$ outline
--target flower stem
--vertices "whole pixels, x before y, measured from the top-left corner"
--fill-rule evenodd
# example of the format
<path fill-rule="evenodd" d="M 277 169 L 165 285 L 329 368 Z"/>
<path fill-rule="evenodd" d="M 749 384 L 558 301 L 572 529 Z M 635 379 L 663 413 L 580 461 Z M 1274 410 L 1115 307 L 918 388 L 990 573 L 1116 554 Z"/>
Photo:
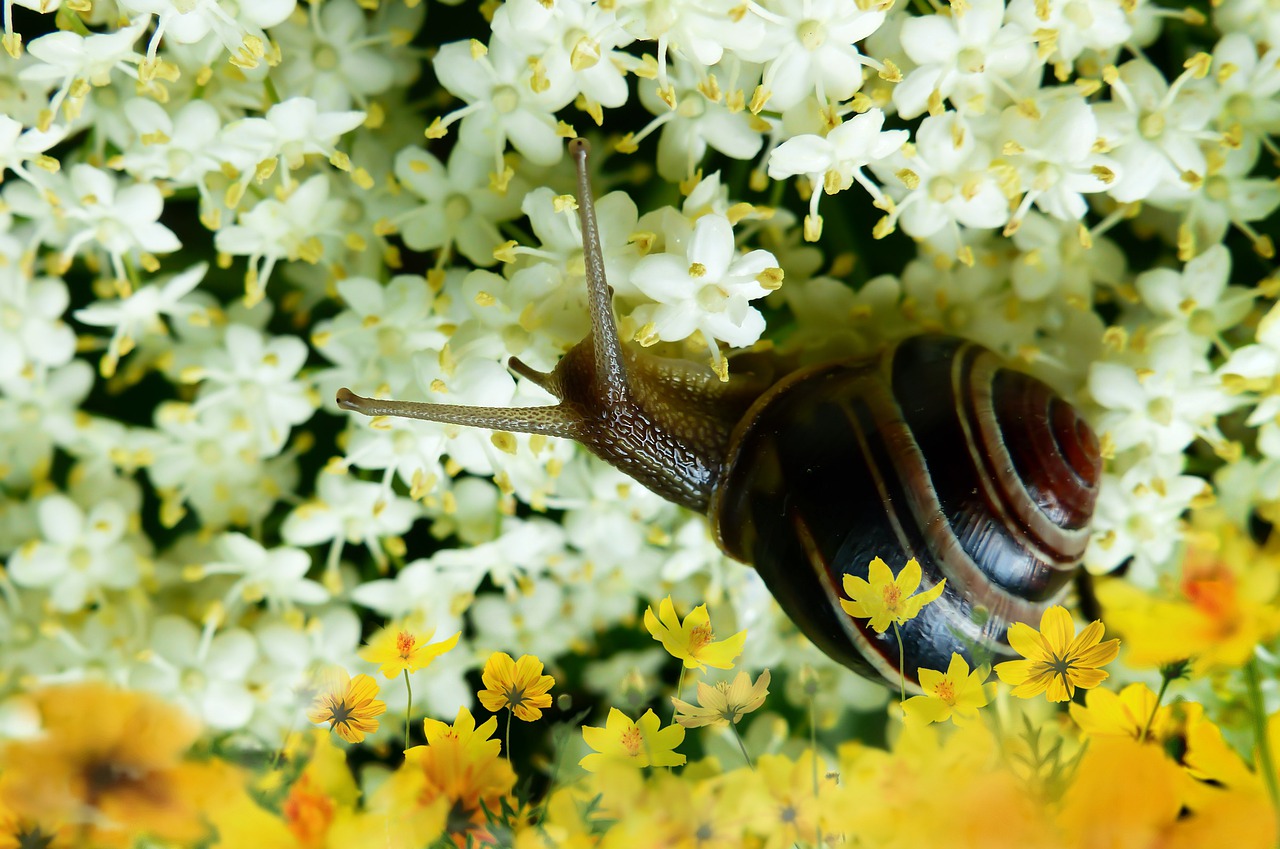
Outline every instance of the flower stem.
<path fill-rule="evenodd" d="M 1145 723 L 1139 742 L 1146 742 L 1149 738 L 1149 733 L 1167 690 L 1171 682 L 1172 678 L 1162 673 L 1162 681 L 1157 696 L 1155 704 Z"/>
<path fill-rule="evenodd" d="M 1280 822 L 1280 788 L 1277 784 L 1276 767 L 1267 732 L 1265 707 L 1261 690 L 1256 657 L 1252 657 L 1245 665 L 1244 671 L 1258 754 L 1258 769 L 1262 774 L 1279 824 Z"/>
<path fill-rule="evenodd" d="M 412 721 L 412 693 L 408 669 L 406 668 L 403 673 L 406 686 L 407 698 L 406 715 L 405 744 L 404 746 L 406 750 L 410 747 L 410 736 Z"/>
<path fill-rule="evenodd" d="M 679 679 L 678 678 L 677 692 L 675 698 L 678 701 L 681 697 L 684 677 L 686 670 L 682 663 Z M 671 723 L 675 723 L 675 716 L 678 710 L 673 703 L 673 709 Z"/>
<path fill-rule="evenodd" d="M 730 722 L 730 728 L 739 746 L 741 752 L 748 766 L 753 770 L 755 769 L 754 764 L 745 746 L 743 739 L 738 731 L 736 723 Z"/>
<path fill-rule="evenodd" d="M 508 712 L 506 722 L 505 734 L 504 751 L 509 762 L 511 762 L 510 737 L 510 733 L 513 710 L 508 706 Z"/>
<path fill-rule="evenodd" d="M 899 657 L 900 689 L 900 699 L 904 704 L 906 700 L 905 693 L 905 673 L 904 669 L 905 659 L 905 654 L 899 626 L 896 622 L 892 622 L 897 642 Z"/>

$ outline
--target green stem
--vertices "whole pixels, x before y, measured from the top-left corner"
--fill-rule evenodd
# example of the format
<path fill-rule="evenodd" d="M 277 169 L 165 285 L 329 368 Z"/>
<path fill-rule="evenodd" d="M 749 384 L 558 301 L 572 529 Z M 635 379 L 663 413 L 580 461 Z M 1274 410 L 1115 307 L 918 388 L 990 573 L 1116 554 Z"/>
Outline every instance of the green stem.
<path fill-rule="evenodd" d="M 1256 656 L 1245 665 L 1244 670 L 1258 753 L 1258 767 L 1262 774 L 1279 824 L 1280 822 L 1280 788 L 1277 784 L 1276 767 L 1267 732 L 1266 714 L 1261 689 Z"/>
<path fill-rule="evenodd" d="M 1162 682 L 1158 692 L 1156 702 L 1150 714 L 1147 719 L 1138 742 L 1145 742 L 1148 740 L 1150 731 L 1161 704 L 1172 679 L 1169 676 L 1162 674 Z"/>
<path fill-rule="evenodd" d="M 675 699 L 680 701 L 682 692 L 684 678 L 686 670 L 682 662 L 680 675 L 678 680 L 677 691 Z M 675 723 L 675 716 L 678 710 L 673 702 L 673 709 L 671 723 Z"/>
<path fill-rule="evenodd" d="M 412 693 L 408 668 L 402 671 L 406 685 L 407 697 L 405 739 L 405 751 L 410 747 L 410 736 L 412 720 Z"/>
<path fill-rule="evenodd" d="M 271 104 L 278 104 L 282 102 L 280 95 L 270 75 L 268 73 L 264 78 L 264 90 Z"/>
<path fill-rule="evenodd" d="M 504 751 L 509 762 L 511 762 L 510 735 L 512 714 L 513 714 L 513 710 L 508 706 L 508 713 L 506 721 Z"/>
<path fill-rule="evenodd" d="M 741 752 L 748 766 L 753 770 L 755 769 L 754 764 L 745 746 L 745 744 L 737 728 L 736 723 L 730 722 L 730 728 L 739 746 Z"/>
<path fill-rule="evenodd" d="M 897 643 L 899 655 L 900 691 L 900 699 L 904 704 L 906 700 L 905 691 L 905 672 L 904 668 L 905 660 L 905 654 L 899 626 L 895 621 L 893 626 Z"/>

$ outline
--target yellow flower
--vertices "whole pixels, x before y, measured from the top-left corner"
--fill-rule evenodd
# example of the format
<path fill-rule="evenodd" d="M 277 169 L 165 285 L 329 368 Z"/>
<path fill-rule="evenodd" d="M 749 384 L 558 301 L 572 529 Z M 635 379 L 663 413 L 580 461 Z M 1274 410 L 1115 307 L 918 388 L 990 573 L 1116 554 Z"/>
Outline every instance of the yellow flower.
<path fill-rule="evenodd" d="M 1108 616 L 1108 625 L 1125 637 L 1127 665 L 1153 667 L 1192 657 L 1197 676 L 1205 675 L 1217 669 L 1237 669 L 1251 657 L 1255 645 L 1266 642 L 1280 632 L 1280 609 L 1275 602 L 1280 591 L 1280 558 L 1272 548 L 1259 548 L 1241 529 L 1214 511 L 1203 511 L 1194 516 L 1195 531 L 1189 534 L 1180 577 L 1154 591 L 1139 588 L 1126 581 L 1113 579 L 1100 582 L 1097 596 Z"/>
<path fill-rule="evenodd" d="M 536 656 L 524 655 L 516 662 L 505 652 L 495 652 L 487 659 L 481 677 L 486 688 L 478 693 L 479 700 L 486 709 L 495 713 L 505 708 L 510 709 L 516 718 L 532 722 L 542 717 L 542 709 L 550 707 L 551 699 L 548 691 L 556 684 L 552 676 L 542 674 L 543 664 Z"/>
<path fill-rule="evenodd" d="M 656 617 L 651 607 L 646 610 L 644 620 L 646 628 L 655 639 L 659 640 L 670 654 L 682 660 L 686 668 L 695 668 L 705 671 L 707 666 L 724 669 L 732 668 L 734 659 L 740 655 L 746 636 L 745 630 L 721 641 L 715 642 L 706 606 L 700 605 L 690 612 L 683 622 L 679 620 L 669 595 L 661 603 Z"/>
<path fill-rule="evenodd" d="M 673 725 L 660 729 L 660 719 L 649 709 L 635 722 L 616 708 L 611 708 L 604 728 L 582 726 L 584 741 L 595 751 L 580 760 L 580 766 L 592 773 L 610 764 L 623 764 L 638 768 L 653 766 L 674 766 L 684 764 L 687 757 L 673 750 L 684 740 L 685 729 L 679 725 Z"/>
<path fill-rule="evenodd" d="M 1090 737 L 1121 736 L 1142 741 L 1145 731 L 1148 739 L 1164 739 L 1171 729 L 1170 708 L 1166 706 L 1157 707 L 1157 695 L 1144 682 L 1127 685 L 1118 695 L 1107 689 L 1094 689 L 1087 693 L 1085 707 L 1074 703 L 1069 706 L 1070 715 L 1085 736 Z"/>
<path fill-rule="evenodd" d="M 328 722 L 332 730 L 348 743 L 358 743 L 380 726 L 376 717 L 386 711 L 385 703 L 374 698 L 378 693 L 378 686 L 373 678 L 363 673 L 351 679 L 345 669 L 331 666 L 324 674 L 320 688 L 307 715 L 309 721 L 318 724 Z"/>
<path fill-rule="evenodd" d="M 958 725 L 977 717 L 978 709 L 988 704 L 988 697 L 983 684 L 989 672 L 981 669 L 971 672 L 966 661 L 958 653 L 953 653 L 946 673 L 919 667 L 919 683 L 925 694 L 908 699 L 902 706 L 907 719 L 926 723 L 941 722 L 951 718 Z"/>
<path fill-rule="evenodd" d="M 999 663 L 994 669 L 1002 681 L 1014 686 L 1013 695 L 1022 698 L 1032 698 L 1045 692 L 1049 701 L 1059 702 L 1071 700 L 1076 688 L 1087 689 L 1094 688 L 1109 676 L 1099 668 L 1115 659 L 1119 649 L 1119 639 L 1100 642 L 1104 629 L 1101 621 L 1093 621 L 1077 635 L 1071 615 L 1064 607 L 1054 605 L 1043 613 L 1039 633 L 1024 623 L 1015 623 L 1007 630 L 1010 646 L 1026 659 Z"/>
<path fill-rule="evenodd" d="M 75 825 L 77 846 L 129 848 L 146 836 L 160 843 L 187 844 L 205 838 L 207 829 L 202 815 L 206 794 L 221 792 L 228 782 L 237 780 L 223 762 L 213 759 L 200 763 L 187 760 L 186 753 L 199 736 L 200 726 L 181 710 L 150 695 L 116 689 L 108 685 L 88 682 L 45 689 L 29 697 L 40 717 L 41 735 L 0 744 L 0 808 L 27 840 L 45 839 L 69 824 Z"/>
<path fill-rule="evenodd" d="M 765 669 L 753 685 L 746 671 L 740 671 L 732 683 L 721 681 L 713 687 L 701 681 L 697 684 L 698 702 L 697 706 L 673 697 L 672 701 L 678 712 L 675 721 L 685 728 L 702 726 L 723 727 L 730 722 L 737 724 L 744 715 L 754 711 L 762 705 L 768 692 L 768 686 L 771 680 L 769 670 Z"/>
<path fill-rule="evenodd" d="M 923 607 L 937 599 L 944 590 L 945 578 L 924 592 L 913 596 L 921 581 L 922 571 L 915 557 L 908 560 L 896 579 L 883 559 L 876 557 L 870 563 L 868 581 L 850 574 L 844 575 L 843 588 L 851 600 L 840 599 L 841 607 L 854 618 L 869 618 L 871 628 L 878 633 L 884 633 L 892 624 L 901 625 L 917 616 Z"/>
<path fill-rule="evenodd" d="M 459 632 L 438 643 L 429 643 L 436 629 L 428 628 L 419 632 L 417 623 L 404 622 L 390 625 L 378 631 L 358 653 L 361 659 L 380 666 L 380 671 L 388 680 L 397 677 L 406 671 L 413 672 L 427 667 L 437 658 L 455 647 L 460 636 Z"/>

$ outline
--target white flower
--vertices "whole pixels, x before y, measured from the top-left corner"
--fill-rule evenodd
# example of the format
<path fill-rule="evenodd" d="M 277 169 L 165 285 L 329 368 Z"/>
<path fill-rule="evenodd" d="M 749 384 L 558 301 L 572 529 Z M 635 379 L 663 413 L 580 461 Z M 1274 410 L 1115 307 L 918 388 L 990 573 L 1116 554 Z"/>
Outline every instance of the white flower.
<path fill-rule="evenodd" d="M 164 201 L 159 189 L 149 183 L 132 183 L 120 188 L 114 175 L 88 165 L 78 163 L 70 171 L 71 197 L 66 198 L 65 216 L 74 231 L 63 250 L 64 262 L 68 262 L 86 242 L 94 241 L 110 254 L 117 279 L 126 279 L 123 257 L 139 252 L 154 253 L 169 253 L 180 248 L 181 243 L 173 232 L 158 220 L 163 210 Z"/>
<path fill-rule="evenodd" d="M 364 123 L 366 113 L 358 111 L 322 112 L 315 100 L 307 97 L 295 97 L 272 106 L 263 118 L 246 118 L 224 126 L 221 136 L 228 160 L 243 173 L 240 182 L 243 189 L 252 177 L 260 179 L 276 166 L 268 160 L 278 159 L 283 168 L 281 176 L 286 188 L 292 185 L 291 171 L 301 168 L 307 155 L 321 155 L 331 160 L 338 156 L 337 139 Z"/>
<path fill-rule="evenodd" d="M 754 48 L 736 48 L 735 52 L 747 61 L 765 63 L 760 92 L 752 108 L 764 105 L 779 111 L 788 110 L 812 94 L 821 106 L 849 99 L 861 86 L 864 65 L 873 63 L 864 59 L 855 44 L 875 32 L 885 20 L 885 11 L 879 7 L 839 0 L 764 0 L 749 4 L 750 12 L 765 22 L 765 33 Z"/>
<path fill-rule="evenodd" d="M 148 58 L 153 61 L 162 35 L 179 44 L 192 44 L 203 41 L 210 32 L 232 55 L 232 63 L 242 68 L 255 68 L 265 53 L 265 29 L 274 26 L 287 18 L 296 7 L 296 0 L 259 0 L 226 6 L 218 0 L 120 0 L 119 5 L 130 12 L 148 13 L 143 20 L 148 23 L 152 13 L 159 20 L 148 49 Z"/>
<path fill-rule="evenodd" d="M 1067 71 L 1084 50 L 1091 49 L 1107 56 L 1127 41 L 1132 31 L 1123 5 L 1115 0 L 1010 0 L 1006 16 L 1009 21 L 1018 24 L 1028 33 L 1044 32 L 1046 36 L 1041 38 L 1041 58 L 1055 64 L 1065 64 Z"/>
<path fill-rule="evenodd" d="M 276 264 L 282 259 L 301 259 L 316 263 L 324 256 L 324 245 L 320 237 L 339 238 L 342 232 L 339 226 L 344 202 L 340 199 L 331 199 L 329 177 L 318 173 L 300 184 L 296 184 L 283 201 L 272 198 L 259 201 L 252 209 L 239 214 L 237 224 L 220 230 L 215 237 L 215 247 L 223 253 L 249 256 L 249 269 L 246 275 L 246 297 L 252 304 L 261 299 Z"/>
<path fill-rule="evenodd" d="M 93 386 L 93 371 L 87 362 L 74 359 L 64 365 L 51 369 L 47 373 L 28 375 L 21 373 L 8 379 L 0 378 L 0 468 L 5 472 L 0 477 L 7 486 L 25 491 L 36 479 L 47 480 L 54 444 L 67 445 L 74 440 L 77 430 L 84 418 L 78 409 Z"/>
<path fill-rule="evenodd" d="M 137 75 L 136 66 L 143 58 L 133 50 L 133 45 L 149 25 L 149 16 L 139 16 L 128 25 L 114 31 L 84 36 L 68 31 L 53 32 L 33 40 L 27 47 L 28 52 L 39 62 L 22 70 L 18 76 L 25 80 L 58 82 L 59 88 L 49 103 L 49 114 L 55 117 L 76 80 L 83 80 L 94 86 L 104 86 L 109 83 L 114 70 L 120 70 L 136 79 Z"/>
<path fill-rule="evenodd" d="M 1097 362 L 1091 367 L 1088 383 L 1090 394 L 1106 411 L 1095 423 L 1099 434 L 1110 438 L 1118 452 L 1140 445 L 1157 454 L 1173 454 L 1182 451 L 1198 435 L 1217 445 L 1223 441 L 1217 427 L 1217 417 L 1238 405 L 1213 378 L 1204 355 L 1182 335 L 1168 335 L 1154 339 L 1142 355 L 1134 354 L 1131 363 Z"/>
<path fill-rule="evenodd" d="M 557 124 L 554 113 L 571 102 L 575 93 L 574 78 L 563 68 L 549 68 L 541 63 L 531 64 L 519 48 L 495 38 L 487 49 L 477 42 L 457 41 L 441 46 L 432 63 L 441 85 L 468 105 L 444 117 L 436 127 L 440 130 L 460 119 L 459 145 L 470 149 L 475 155 L 488 158 L 499 176 L 505 171 L 502 154 L 508 143 L 535 165 L 551 165 L 563 155 L 563 141 L 557 132 Z"/>
<path fill-rule="evenodd" d="M 1161 567 L 1171 559 L 1180 538 L 1179 525 L 1181 518 L 1196 497 L 1204 494 L 1209 486 L 1203 478 L 1182 474 L 1183 456 L 1179 453 L 1148 457 L 1135 463 L 1120 474 L 1105 473 L 1099 485 L 1099 495 L 1092 522 L 1094 534 L 1084 556 L 1084 567 L 1094 574 L 1104 574 L 1113 570 L 1132 557 L 1132 565 L 1124 578 L 1141 586 L 1151 587 L 1157 582 Z"/>
<path fill-rule="evenodd" d="M 1149 199 L 1168 201 L 1187 197 L 1191 189 L 1183 180 L 1183 174 L 1205 175 L 1206 170 L 1205 156 L 1200 146 L 1200 140 L 1218 141 L 1218 135 L 1205 129 L 1215 113 L 1206 85 L 1192 80 L 1193 71 L 1189 68 L 1170 85 L 1158 69 L 1143 60 L 1135 59 L 1123 64 L 1110 79 L 1114 100 L 1094 105 L 1100 135 L 1121 167 L 1121 176 L 1109 187 L 1109 195 L 1122 202 Z"/>
<path fill-rule="evenodd" d="M 1280 389 L 1277 385 L 1277 377 L 1280 373 L 1280 307 L 1273 306 L 1258 324 L 1255 344 L 1244 346 L 1234 351 L 1228 360 L 1219 370 L 1224 385 L 1228 391 L 1257 393 L 1257 402 L 1246 423 L 1258 429 L 1258 449 L 1266 457 L 1280 459 Z"/>
<path fill-rule="evenodd" d="M 726 217 L 708 214 L 698 220 L 683 254 L 651 254 L 638 261 L 631 280 L 637 289 L 659 304 L 638 308 L 634 317 L 644 325 L 639 332 L 642 342 L 679 341 L 700 330 L 711 348 L 713 361 L 719 366 L 722 362 L 715 341 L 722 340 L 735 348 L 753 345 L 765 328 L 764 317 L 749 303 L 780 287 L 782 275 L 774 256 L 769 251 L 757 250 L 737 256 L 732 226 Z"/>
<path fill-rule="evenodd" d="M 486 161 L 460 142 L 451 153 L 447 169 L 438 159 L 421 148 L 407 147 L 396 155 L 395 175 L 422 204 L 396 216 L 393 220 L 408 246 L 414 250 L 425 251 L 440 248 L 451 251 L 455 248 L 472 263 L 485 267 L 495 263 L 494 250 L 505 240 L 496 224 L 516 218 L 520 209 L 521 185 L 508 186 L 506 193 L 498 193 L 490 186 Z"/>
<path fill-rule="evenodd" d="M 664 68 L 669 48 L 684 59 L 704 68 L 720 62 L 726 50 L 735 51 L 749 50 L 760 43 L 765 33 L 763 22 L 753 14 L 740 14 L 742 7 L 736 0 L 691 0 L 675 3 L 646 0 L 621 0 L 620 16 L 628 30 L 637 38 L 648 41 L 656 40 L 659 69 L 658 81 L 661 86 L 666 87 Z"/>
<path fill-rule="evenodd" d="M 831 130 L 825 138 L 810 134 L 800 135 L 787 140 L 770 154 L 768 174 L 774 180 L 802 174 L 807 176 L 811 185 L 810 208 L 806 234 L 817 236 L 809 229 L 817 226 L 819 200 L 823 192 L 834 194 L 850 187 L 855 180 L 878 201 L 882 198 L 881 190 L 863 173 L 862 168 L 872 163 L 886 158 L 900 149 L 910 134 L 905 130 L 882 131 L 885 116 L 882 110 L 874 108 L 853 117 Z"/>
<path fill-rule="evenodd" d="M 220 163 L 213 151 L 214 143 L 223 124 L 213 105 L 203 101 L 193 101 L 184 105 L 172 116 L 152 99 L 135 98 L 125 102 L 122 110 L 136 134 L 136 139 L 119 158 L 120 167 L 140 180 L 166 179 L 176 187 L 198 186 L 206 175 L 219 169 Z"/>
<path fill-rule="evenodd" d="M 886 192 L 895 198 L 898 206 L 877 226 L 876 235 L 890 233 L 900 217 L 904 232 L 916 238 L 936 238 L 944 248 L 959 249 L 960 234 L 957 225 L 982 229 L 1000 227 L 1009 220 L 1008 204 L 991 168 L 993 156 L 988 141 L 975 133 L 975 124 L 952 112 L 925 118 L 917 132 L 915 145 L 872 165 L 873 171 L 885 182 Z"/>
<path fill-rule="evenodd" d="M 1165 322 L 1154 332 L 1181 334 L 1200 338 L 1206 342 L 1217 339 L 1222 332 L 1237 325 L 1249 312 L 1256 294 L 1245 287 L 1228 286 L 1231 270 L 1231 254 L 1225 246 L 1216 244 L 1186 264 L 1181 273 L 1168 269 L 1152 269 L 1139 275 L 1133 283 L 1145 305 Z M 1196 344 L 1189 339 L 1185 342 L 1190 346 Z"/>
<path fill-rule="evenodd" d="M 586 100 L 585 109 L 599 125 L 602 120 L 601 107 L 617 108 L 626 103 L 629 92 L 623 71 L 638 64 L 634 58 L 621 49 L 635 40 L 618 22 L 616 12 L 597 3 L 575 0 L 545 4 L 539 0 L 510 0 L 499 7 L 493 15 L 492 30 L 497 39 L 507 44 L 520 44 L 527 53 L 540 59 L 550 70 L 551 75 L 572 75 L 575 86 Z"/>
<path fill-rule="evenodd" d="M 67 288 L 61 279 L 49 277 L 28 278 L 17 264 L 0 264 L 0 381 L 14 378 L 28 366 L 55 367 L 67 363 L 75 355 L 75 333 L 61 320 L 70 299 Z"/>
<path fill-rule="evenodd" d="M 310 7 L 306 17 L 296 16 L 271 30 L 272 37 L 279 45 L 285 60 L 272 72 L 289 93 L 313 98 L 323 110 L 345 110 L 355 103 L 364 108 L 371 97 L 384 93 L 397 81 L 397 64 L 390 48 L 398 44 L 397 26 L 406 34 L 416 31 L 425 12 L 425 4 L 412 11 L 402 4 L 381 6 L 379 19 L 371 20 L 354 0 L 330 0 L 322 5 Z"/>
<path fill-rule="evenodd" d="M 66 127 L 54 126 L 45 131 L 36 128 L 24 129 L 23 124 L 7 115 L 0 114 L 0 175 L 7 168 L 29 182 L 37 182 L 25 165 L 29 163 L 46 170 L 55 170 L 59 167 L 57 161 L 46 155 L 46 151 L 61 142 L 66 137 Z"/>
<path fill-rule="evenodd" d="M 225 594 L 227 608 L 232 611 L 240 604 L 264 601 L 271 610 L 280 610 L 297 604 L 312 605 L 326 602 L 330 595 L 321 584 L 305 577 L 312 564 L 311 556 L 299 549 L 283 545 L 269 550 L 255 540 L 240 533 L 225 533 L 218 542 L 221 555 L 225 560 L 204 564 L 199 570 L 201 576 L 231 574 L 238 578 Z"/>
<path fill-rule="evenodd" d="M 1099 137 L 1097 120 L 1088 104 L 1073 88 L 1043 89 L 1036 99 L 1006 108 L 1000 117 L 1005 140 L 1005 154 L 1017 170 L 1024 196 L 1012 220 L 1019 225 L 1032 203 L 1046 213 L 1062 220 L 1077 221 L 1084 217 L 1088 207 L 1082 194 L 1103 192 L 1118 179 L 1121 169 L 1118 163 L 1093 149 Z"/>
<path fill-rule="evenodd" d="M 405 533 L 420 514 L 420 507 L 412 500 L 392 494 L 380 483 L 362 481 L 347 475 L 322 472 L 318 477 L 317 494 L 315 498 L 298 506 L 286 517 L 280 533 L 288 545 L 307 546 L 330 543 L 331 547 L 326 569 L 335 574 L 343 543 L 364 544 L 379 561 L 384 559 L 381 538 Z"/>
<path fill-rule="evenodd" d="M 181 616 L 167 615 L 157 619 L 153 625 L 149 650 L 134 670 L 131 682 L 133 686 L 159 694 L 184 706 L 210 727 L 223 732 L 243 728 L 253 715 L 255 699 L 248 689 L 247 674 L 258 657 L 257 645 L 252 635 L 240 628 L 218 632 L 211 619 L 202 630 Z"/>
<path fill-rule="evenodd" d="M 170 277 L 162 283 L 158 282 L 144 286 L 115 301 L 99 301 L 73 313 L 76 320 L 86 325 L 115 328 L 100 366 L 103 377 L 113 377 L 120 358 L 132 350 L 139 340 L 150 334 L 164 334 L 168 332 L 161 317 L 166 316 L 172 321 L 194 315 L 200 308 L 184 300 L 201 282 L 207 270 L 207 264 L 201 263 Z"/>
<path fill-rule="evenodd" d="M 914 118 L 927 110 L 934 114 L 942 107 L 942 99 L 949 99 L 958 112 L 982 113 L 994 105 L 991 101 L 1008 102 L 1009 83 L 1028 69 L 1034 57 L 1031 39 L 1022 25 L 1004 22 L 1005 0 L 972 0 L 962 12 L 953 7 L 950 14 L 937 13 L 910 17 L 903 23 L 900 37 L 903 48 L 917 66 L 893 89 L 893 100 L 903 118 Z"/>
<path fill-rule="evenodd" d="M 52 609 L 64 612 L 76 612 L 89 603 L 103 600 L 103 591 L 109 589 L 126 589 L 135 585 L 140 577 L 141 558 L 127 537 L 129 517 L 125 509 L 114 500 L 103 500 L 86 511 L 66 496 L 55 494 L 41 498 L 37 511 L 37 521 L 41 538 L 29 541 L 9 559 L 8 569 L 13 581 L 21 586 L 47 588 Z"/>
<path fill-rule="evenodd" d="M 581 633 L 587 630 L 587 623 L 579 623 L 564 613 L 566 592 L 558 583 L 550 580 L 533 582 L 532 589 L 513 598 L 494 594 L 482 595 L 472 604 L 469 612 L 476 629 L 475 645 L 482 650 L 504 650 L 510 653 L 554 657 L 561 655 Z"/>
<path fill-rule="evenodd" d="M 247 430 L 255 435 L 257 449 L 264 457 L 278 453 L 287 441 L 291 428 L 308 420 L 318 404 L 310 395 L 308 383 L 297 376 L 307 357 L 307 347 L 303 341 L 293 336 L 277 336 L 266 338 L 258 331 L 240 324 L 231 324 L 226 330 L 225 347 L 207 350 L 201 365 L 187 375 L 191 379 L 202 381 L 193 410 L 199 415 L 221 419 L 232 429 Z"/>
<path fill-rule="evenodd" d="M 641 102 L 656 118 L 627 141 L 631 147 L 661 127 L 656 161 L 659 175 L 668 180 L 677 181 L 692 175 L 710 147 L 734 159 L 746 160 L 756 156 L 763 144 L 762 133 L 769 129 L 770 124 L 742 107 L 745 95 L 742 87 L 750 85 L 754 78 L 754 72 L 730 73 L 718 83 L 724 90 L 715 101 L 708 97 L 693 65 L 686 61 L 672 62 L 673 77 L 669 94 L 677 106 L 672 109 L 661 95 L 659 81 L 642 80 L 639 89 Z"/>

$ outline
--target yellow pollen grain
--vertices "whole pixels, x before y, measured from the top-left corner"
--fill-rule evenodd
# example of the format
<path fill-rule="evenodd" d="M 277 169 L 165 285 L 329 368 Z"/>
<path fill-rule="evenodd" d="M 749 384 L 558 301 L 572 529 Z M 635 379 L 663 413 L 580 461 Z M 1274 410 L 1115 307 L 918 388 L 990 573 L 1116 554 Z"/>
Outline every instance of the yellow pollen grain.
<path fill-rule="evenodd" d="M 698 262 L 694 262 L 690 264 L 688 272 L 689 276 L 693 278 L 700 278 L 706 275 L 707 270 L 704 264 Z"/>
<path fill-rule="evenodd" d="M 638 727 L 632 726 L 622 732 L 620 742 L 630 757 L 637 757 L 640 755 L 643 741 L 642 735 Z"/>
<path fill-rule="evenodd" d="M 413 651 L 416 643 L 416 638 L 412 633 L 405 631 L 400 631 L 397 635 L 396 642 L 398 654 L 403 658 L 408 658 Z"/>
<path fill-rule="evenodd" d="M 949 705 L 955 706 L 956 698 L 954 683 L 945 678 L 943 681 L 934 686 L 934 694 L 941 700 Z"/>

